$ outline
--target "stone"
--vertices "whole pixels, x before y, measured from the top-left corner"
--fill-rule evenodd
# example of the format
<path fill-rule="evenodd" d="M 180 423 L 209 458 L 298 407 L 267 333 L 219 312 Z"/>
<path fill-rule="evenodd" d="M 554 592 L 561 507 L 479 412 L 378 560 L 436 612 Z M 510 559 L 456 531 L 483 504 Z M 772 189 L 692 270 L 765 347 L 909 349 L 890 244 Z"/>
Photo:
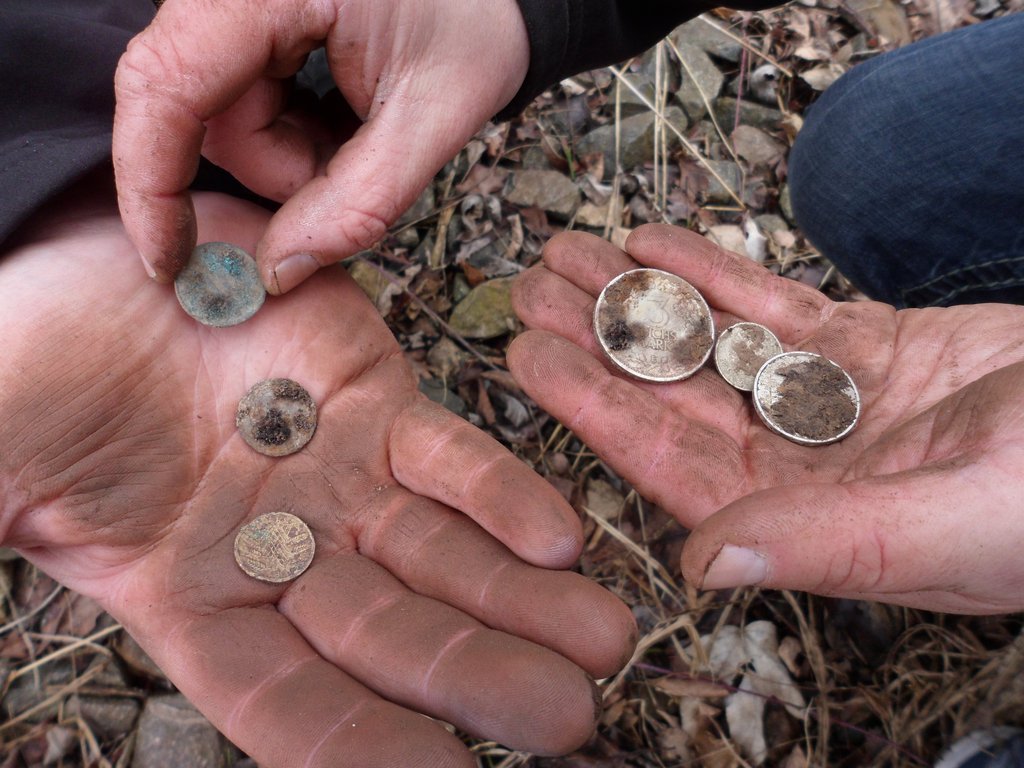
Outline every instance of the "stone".
<path fill-rule="evenodd" d="M 709 229 L 708 236 L 711 240 L 724 249 L 745 257 L 748 256 L 745 234 L 740 226 L 730 224 L 715 225 Z"/>
<path fill-rule="evenodd" d="M 786 144 L 770 136 L 760 129 L 750 125 L 740 125 L 735 129 L 730 137 L 734 151 L 748 163 L 751 169 L 774 167 L 781 161 L 786 152 Z"/>
<path fill-rule="evenodd" d="M 139 721 L 137 737 L 131 764 L 132 768 L 227 768 L 229 750 L 223 738 L 215 728 L 180 694 L 149 697 Z"/>
<path fill-rule="evenodd" d="M 468 418 L 468 408 L 464 400 L 449 390 L 441 379 L 421 379 L 418 390 L 434 402 L 442 405 L 450 411 L 463 418 Z"/>
<path fill-rule="evenodd" d="M 695 18 L 676 28 L 670 35 L 672 42 L 678 47 L 685 44 L 693 45 L 718 58 L 733 63 L 739 63 L 743 47 L 738 42 L 715 27 L 699 18 Z"/>
<path fill-rule="evenodd" d="M 762 215 L 756 216 L 754 220 L 761 232 L 766 235 L 770 235 L 776 232 L 789 232 L 789 225 L 782 217 L 775 214 L 760 214 Z"/>
<path fill-rule="evenodd" d="M 656 104 L 656 94 L 654 81 L 637 74 L 627 74 L 628 81 L 639 91 L 643 98 L 623 83 L 618 87 L 618 97 L 614 88 L 609 95 L 609 109 L 615 109 L 615 99 L 618 98 L 620 112 L 623 117 L 627 117 L 642 113 L 651 111 L 651 105 Z"/>
<path fill-rule="evenodd" d="M 555 217 L 566 220 L 572 216 L 580 202 L 580 191 L 574 182 L 561 172 L 550 170 L 523 170 L 511 174 L 505 194 L 506 200 L 514 205 L 530 208 L 540 208 Z"/>
<path fill-rule="evenodd" d="M 427 361 L 433 371 L 445 380 L 453 379 L 465 363 L 470 359 L 470 355 L 461 348 L 447 336 L 442 336 L 427 353 Z"/>
<path fill-rule="evenodd" d="M 604 480 L 591 478 L 587 480 L 585 493 L 587 510 L 604 520 L 614 520 L 622 513 L 625 500 L 623 494 L 614 488 L 611 484 Z"/>
<path fill-rule="evenodd" d="M 707 114 L 707 104 L 713 104 L 721 91 L 725 79 L 723 74 L 703 49 L 693 44 L 683 43 L 677 46 L 686 66 L 683 70 L 681 87 L 676 91 L 676 97 L 692 124 L 698 121 Z"/>
<path fill-rule="evenodd" d="M 427 218 L 435 212 L 436 205 L 434 189 L 432 185 L 428 185 L 413 204 L 403 213 L 394 226 L 398 228 L 413 224 Z"/>
<path fill-rule="evenodd" d="M 647 112 L 622 119 L 619 127 L 621 139 L 621 164 L 624 169 L 631 169 L 652 161 L 654 154 L 654 128 L 657 117 L 653 112 Z M 615 154 L 616 127 L 614 123 L 597 129 L 589 133 L 577 142 L 576 151 L 578 156 L 603 153 L 605 160 L 605 179 L 614 177 L 616 167 Z M 672 106 L 665 113 L 665 118 L 681 132 L 685 131 L 688 124 L 686 116 L 680 108 Z M 673 131 L 667 129 L 667 143 L 670 151 L 679 146 L 679 139 Z"/>
<path fill-rule="evenodd" d="M 736 202 L 730 193 L 729 188 L 738 195 L 742 182 L 742 172 L 738 164 L 732 161 L 720 160 L 708 160 L 707 165 L 715 171 L 722 180 L 728 184 L 728 188 L 712 175 L 705 170 L 708 180 L 708 185 L 704 196 L 705 202 L 713 204 L 732 204 Z"/>
<path fill-rule="evenodd" d="M 780 110 L 758 104 L 748 100 L 740 101 L 739 124 L 752 126 L 771 131 L 778 130 L 784 115 Z M 736 121 L 736 108 L 737 100 L 732 97 L 720 97 L 714 105 L 715 116 L 724 131 L 731 131 Z"/>
<path fill-rule="evenodd" d="M 474 287 L 455 307 L 449 320 L 450 327 L 461 336 L 474 339 L 490 339 L 507 333 L 515 328 L 516 319 L 511 300 L 511 288 L 515 277 L 507 277 L 489 280 Z"/>

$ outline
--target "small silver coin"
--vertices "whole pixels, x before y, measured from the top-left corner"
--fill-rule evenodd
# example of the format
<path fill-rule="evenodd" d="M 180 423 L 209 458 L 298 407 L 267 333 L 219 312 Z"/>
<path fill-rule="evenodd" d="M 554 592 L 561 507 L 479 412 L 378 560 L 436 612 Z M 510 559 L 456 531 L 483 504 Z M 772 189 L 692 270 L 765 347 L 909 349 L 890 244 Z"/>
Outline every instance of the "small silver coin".
<path fill-rule="evenodd" d="M 859 393 L 850 375 L 837 364 L 820 355 L 808 352 L 788 352 L 776 356 L 767 361 L 758 372 L 754 382 L 753 399 L 757 413 L 766 426 L 781 436 L 803 445 L 815 446 L 828 444 L 839 440 L 850 434 L 859 419 L 861 403 Z"/>
<path fill-rule="evenodd" d="M 628 374 L 643 380 L 658 382 L 678 381 L 694 374 L 707 360 L 714 344 L 714 326 L 711 312 L 705 300 L 695 288 L 680 277 L 655 269 L 636 269 L 618 276 L 603 289 L 595 305 L 594 326 L 599 343 L 613 363 Z"/>
<path fill-rule="evenodd" d="M 715 345 L 714 356 L 716 367 L 723 378 L 736 389 L 747 392 L 752 391 L 757 372 L 767 360 L 783 352 L 782 346 L 774 334 L 765 326 L 750 322 L 742 322 L 730 326 L 721 333 Z"/>
<path fill-rule="evenodd" d="M 224 327 L 239 324 L 250 318 L 263 305 L 266 295 L 255 260 L 242 249 L 228 243 L 212 242 L 199 245 L 192 253 L 188 263 L 175 279 L 175 292 L 182 307 L 192 317 L 207 326 Z"/>
<path fill-rule="evenodd" d="M 284 378 L 263 380 L 253 386 L 239 403 L 236 414 L 236 425 L 246 443 L 255 450 L 267 456 L 280 457 L 297 452 L 307 444 L 314 434 L 317 424 L 317 406 L 307 391 L 295 381 Z"/>
<path fill-rule="evenodd" d="M 310 528 L 299 518 L 286 512 L 275 512 L 261 515 L 242 527 L 237 534 L 234 544 L 234 554 L 236 562 L 247 575 L 259 580 L 272 583 L 282 583 L 295 579 L 307 569 L 315 554 L 315 544 Z"/>

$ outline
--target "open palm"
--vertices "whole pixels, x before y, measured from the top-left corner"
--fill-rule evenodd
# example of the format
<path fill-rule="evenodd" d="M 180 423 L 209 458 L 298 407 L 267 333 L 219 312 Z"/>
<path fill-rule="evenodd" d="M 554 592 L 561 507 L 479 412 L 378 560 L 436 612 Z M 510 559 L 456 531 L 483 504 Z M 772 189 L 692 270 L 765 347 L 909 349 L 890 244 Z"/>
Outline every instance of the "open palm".
<path fill-rule="evenodd" d="M 875 302 L 835 303 L 807 286 L 775 276 L 754 263 L 720 249 L 692 232 L 653 224 L 633 232 L 624 252 L 594 237 L 572 233 L 548 243 L 543 264 L 521 278 L 515 297 L 520 316 L 534 329 L 517 339 L 509 354 L 511 368 L 524 388 L 644 494 L 693 530 L 682 555 L 683 574 L 694 584 L 712 587 L 758 584 L 873 599 L 940 610 L 975 612 L 1012 611 L 1024 607 L 1024 563 L 1019 556 L 1024 527 L 1019 511 L 1024 479 L 1024 308 L 1001 305 L 899 311 Z M 863 402 L 861 423 L 848 438 L 832 446 L 807 448 L 789 442 L 763 427 L 747 398 L 706 368 L 687 381 L 650 385 L 621 375 L 605 365 L 591 328 L 594 299 L 610 278 L 640 264 L 680 274 L 703 293 L 714 310 L 719 330 L 740 319 L 762 323 L 775 331 L 785 348 L 815 351 L 841 364 L 857 383 Z"/>
<path fill-rule="evenodd" d="M 487 436 L 418 394 L 415 380 L 390 332 L 342 269 L 327 269 L 287 299 L 270 299 L 251 321 L 229 329 L 199 326 L 178 308 L 172 290 L 145 278 L 120 224 L 111 198 L 110 208 L 66 202 L 29 232 L 28 242 L 0 260 L 0 306 L 6 346 L 0 373 L 2 432 L 0 538 L 68 586 L 94 597 L 127 627 L 170 677 L 227 736 L 265 765 L 473 766 L 472 756 L 453 735 L 419 711 L 516 747 L 544 752 L 565 752 L 587 739 L 595 721 L 592 676 L 607 676 L 629 656 L 635 629 L 627 609 L 607 592 L 563 568 L 573 563 L 581 544 L 578 520 L 553 489 Z M 238 400 L 257 380 L 292 377 L 308 389 L 319 406 L 319 429 L 305 449 L 287 458 L 271 459 L 249 449 L 233 425 Z M 310 569 L 291 584 L 273 585 L 251 580 L 233 562 L 233 540 L 240 525 L 271 510 L 291 512 L 311 526 L 318 550 Z M 200 238 L 254 246 L 268 214 L 237 201 L 210 195 L 197 197 Z"/>

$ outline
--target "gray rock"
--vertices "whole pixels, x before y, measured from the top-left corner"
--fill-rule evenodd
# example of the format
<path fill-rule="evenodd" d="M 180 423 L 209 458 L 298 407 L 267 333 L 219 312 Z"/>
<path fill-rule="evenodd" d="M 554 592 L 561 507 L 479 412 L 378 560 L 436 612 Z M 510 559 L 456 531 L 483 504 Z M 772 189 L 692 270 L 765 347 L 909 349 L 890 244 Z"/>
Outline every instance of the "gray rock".
<path fill-rule="evenodd" d="M 718 161 L 712 160 L 707 163 L 727 184 L 736 195 L 741 194 L 742 172 L 739 166 L 734 161 Z M 734 199 L 727 188 L 712 175 L 708 172 L 708 187 L 705 193 L 705 202 L 715 204 L 725 204 L 736 203 Z"/>
<path fill-rule="evenodd" d="M 619 100 L 621 115 L 627 117 L 650 111 L 650 105 L 656 104 L 656 92 L 654 83 L 651 79 L 635 75 L 628 78 L 630 83 L 635 86 L 643 98 L 624 84 L 622 84 L 616 97 L 613 89 L 610 98 L 610 107 L 614 108 L 615 98 Z"/>
<path fill-rule="evenodd" d="M 508 202 L 524 207 L 537 207 L 556 217 L 567 219 L 572 216 L 580 202 L 580 190 L 566 175 L 554 170 L 522 170 L 510 175 L 505 197 Z"/>
<path fill-rule="evenodd" d="M 621 155 L 622 167 L 627 170 L 651 161 L 654 154 L 654 128 L 656 116 L 652 111 L 622 119 L 620 126 L 621 140 Z M 579 156 L 590 154 L 603 153 L 605 158 L 605 178 L 613 178 L 615 171 L 615 144 L 616 126 L 611 124 L 597 129 L 583 137 L 576 145 L 576 151 Z M 667 119 L 682 133 L 688 125 L 685 114 L 677 107 L 669 107 L 665 114 Z M 673 132 L 667 131 L 667 143 L 670 150 L 679 146 L 679 140 Z"/>
<path fill-rule="evenodd" d="M 753 219 L 761 232 L 767 236 L 774 232 L 789 231 L 789 224 L 782 217 L 775 214 L 762 214 L 757 216 Z"/>
<path fill-rule="evenodd" d="M 523 152 L 521 165 L 523 169 L 532 170 L 552 170 L 553 167 L 547 153 L 539 146 L 529 146 Z"/>
<path fill-rule="evenodd" d="M 750 125 L 740 125 L 733 132 L 730 138 L 735 152 L 746 161 L 752 169 L 767 167 L 775 167 L 786 153 L 786 144 L 770 136 L 760 129 Z"/>
<path fill-rule="evenodd" d="M 487 339 L 500 336 L 515 328 L 516 318 L 512 308 L 511 289 L 515 277 L 506 277 L 489 280 L 474 287 L 455 307 L 449 320 L 450 327 L 463 337 L 475 339 Z"/>
<path fill-rule="evenodd" d="M 432 185 L 428 185 L 413 204 L 403 214 L 397 221 L 395 227 L 403 227 L 418 221 L 427 217 L 434 213 L 436 205 L 434 189 Z"/>
<path fill-rule="evenodd" d="M 684 44 L 691 44 L 720 59 L 736 63 L 740 60 L 742 46 L 737 42 L 711 25 L 698 18 L 695 18 L 679 27 L 671 33 L 670 37 L 677 47 Z"/>
<path fill-rule="evenodd" d="M 683 73 L 682 83 L 675 95 L 686 113 L 692 125 L 707 114 L 705 99 L 712 105 L 721 91 L 725 79 L 723 74 L 703 49 L 687 42 L 677 46 L 686 64 Z"/>
<path fill-rule="evenodd" d="M 457 395 L 450 391 L 440 379 L 426 379 L 420 381 L 419 390 L 434 402 L 438 403 L 462 418 L 466 418 L 468 414 L 468 408 L 465 402 Z"/>
<path fill-rule="evenodd" d="M 87 674 L 97 667 L 100 671 L 90 682 L 88 687 L 105 689 L 111 691 L 124 691 L 124 696 L 106 695 L 102 696 L 81 694 L 73 696 L 68 707 L 72 711 L 76 710 L 101 740 L 113 740 L 129 733 L 138 717 L 141 707 L 137 699 L 131 696 L 124 674 L 118 666 L 109 659 L 98 659 L 91 664 Z"/>
<path fill-rule="evenodd" d="M 180 693 L 161 696 L 151 697 L 147 702 L 139 722 L 137 737 L 132 760 L 132 768 L 225 768 L 228 763 L 229 750 L 225 741 L 216 729 Z"/>
<path fill-rule="evenodd" d="M 739 124 L 748 125 L 767 130 L 777 130 L 783 117 L 781 111 L 746 100 L 740 103 Z M 731 132 L 735 123 L 736 113 L 736 99 L 731 97 L 720 97 L 714 105 L 715 116 L 724 131 Z"/>

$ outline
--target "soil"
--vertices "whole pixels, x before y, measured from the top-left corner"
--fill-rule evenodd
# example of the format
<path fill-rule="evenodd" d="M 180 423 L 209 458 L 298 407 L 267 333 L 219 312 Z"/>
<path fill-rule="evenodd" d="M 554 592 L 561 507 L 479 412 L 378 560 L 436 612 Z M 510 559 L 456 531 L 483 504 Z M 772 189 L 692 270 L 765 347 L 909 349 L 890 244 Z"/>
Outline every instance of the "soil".
<path fill-rule="evenodd" d="M 833 439 L 847 430 L 857 417 L 857 405 L 848 393 L 850 384 L 845 373 L 836 365 L 824 360 L 806 360 L 782 367 L 777 371 L 784 381 L 777 387 L 778 398 L 769 409 L 770 418 L 786 432 L 814 440 L 821 441 Z"/>

